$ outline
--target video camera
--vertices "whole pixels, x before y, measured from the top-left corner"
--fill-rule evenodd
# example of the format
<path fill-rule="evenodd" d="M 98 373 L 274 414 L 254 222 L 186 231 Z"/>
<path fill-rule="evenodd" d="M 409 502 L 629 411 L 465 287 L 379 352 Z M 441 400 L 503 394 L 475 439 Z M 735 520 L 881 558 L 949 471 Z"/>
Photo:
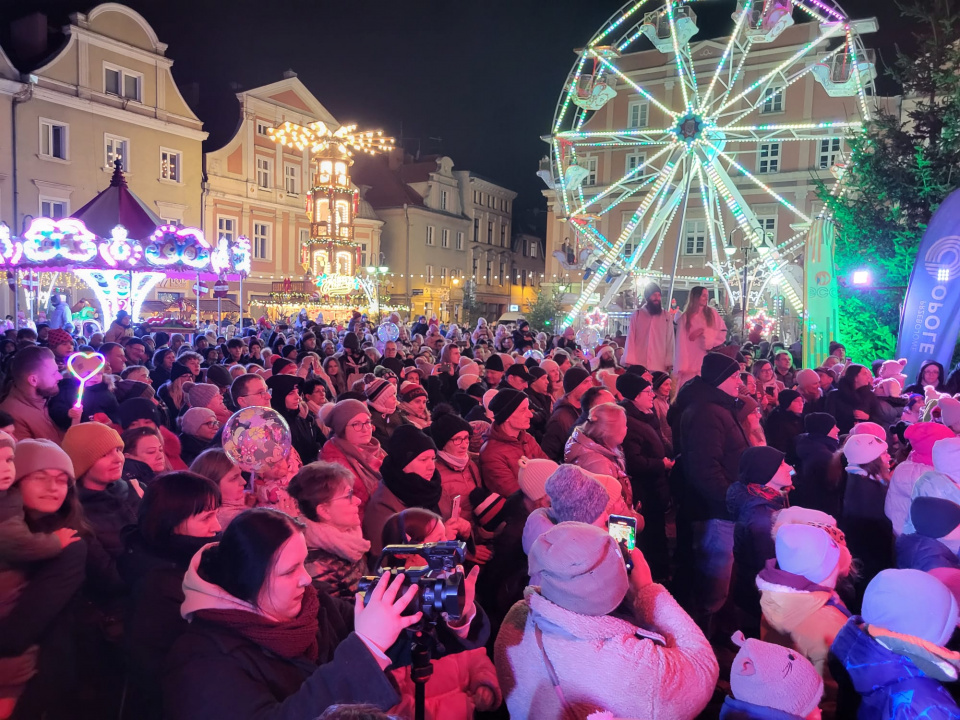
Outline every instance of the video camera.
<path fill-rule="evenodd" d="M 378 564 L 379 568 L 378 575 L 362 577 L 359 582 L 358 592 L 363 593 L 365 606 L 369 600 L 370 593 L 384 573 L 394 576 L 402 574 L 405 578 L 398 597 L 411 585 L 418 585 L 418 592 L 403 614 L 410 615 L 423 611 L 424 622 L 435 623 L 444 612 L 452 620 L 459 619 L 465 608 L 464 576 L 456 567 L 464 563 L 466 551 L 466 543 L 458 541 L 444 541 L 435 543 L 389 545 L 383 548 Z M 427 564 L 408 567 L 404 559 L 413 556 L 422 558 Z M 384 561 L 391 558 L 399 564 L 384 565 Z"/>

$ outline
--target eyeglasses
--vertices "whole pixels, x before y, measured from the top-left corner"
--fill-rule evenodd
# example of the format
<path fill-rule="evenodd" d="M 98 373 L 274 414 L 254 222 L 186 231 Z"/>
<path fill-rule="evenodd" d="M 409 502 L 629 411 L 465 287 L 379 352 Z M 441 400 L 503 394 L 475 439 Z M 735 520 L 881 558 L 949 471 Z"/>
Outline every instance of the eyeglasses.
<path fill-rule="evenodd" d="M 214 428 L 219 428 L 221 424 L 218 420 L 211 420 L 204 423 L 203 424 L 204 426 L 208 426 Z"/>
<path fill-rule="evenodd" d="M 269 396 L 269 391 L 265 388 L 257 392 L 248 394 L 240 397 L 266 396 L 264 395 Z"/>
<path fill-rule="evenodd" d="M 353 430 L 357 432 L 361 432 L 372 426 L 372 422 L 369 420 L 362 421 L 358 421 L 354 422 L 349 425 Z"/>
<path fill-rule="evenodd" d="M 354 493 L 351 489 L 346 495 L 342 495 L 334 498 L 330 501 L 331 503 L 341 499 L 346 500 L 351 503 L 354 497 Z"/>
<path fill-rule="evenodd" d="M 461 445 L 468 444 L 470 440 L 469 434 L 465 437 L 461 437 L 455 436 L 449 441 L 456 445 Z"/>

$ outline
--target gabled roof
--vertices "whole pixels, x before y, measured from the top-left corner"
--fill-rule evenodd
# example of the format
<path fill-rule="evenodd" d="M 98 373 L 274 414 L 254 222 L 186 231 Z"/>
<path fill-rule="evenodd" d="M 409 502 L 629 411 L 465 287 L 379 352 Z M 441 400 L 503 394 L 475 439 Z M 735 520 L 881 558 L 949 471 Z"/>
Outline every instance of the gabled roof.
<path fill-rule="evenodd" d="M 295 73 L 287 72 L 288 76 L 277 82 L 243 91 L 237 94 L 239 100 L 248 97 L 284 107 L 296 112 L 313 117 L 316 120 L 321 121 L 335 129 L 341 125 L 298 78 Z"/>
<path fill-rule="evenodd" d="M 407 205 L 424 206 L 423 198 L 403 181 L 398 173 L 390 169 L 388 158 L 383 155 L 374 156 L 358 155 L 351 170 L 351 178 L 354 184 L 369 186 L 364 197 L 374 209 L 392 208 Z"/>
<path fill-rule="evenodd" d="M 90 231 L 100 237 L 109 238 L 117 225 L 123 226 L 127 231 L 129 238 L 136 240 L 145 240 L 164 222 L 141 200 L 129 190 L 118 160 L 109 186 L 71 216 L 82 221 Z"/>

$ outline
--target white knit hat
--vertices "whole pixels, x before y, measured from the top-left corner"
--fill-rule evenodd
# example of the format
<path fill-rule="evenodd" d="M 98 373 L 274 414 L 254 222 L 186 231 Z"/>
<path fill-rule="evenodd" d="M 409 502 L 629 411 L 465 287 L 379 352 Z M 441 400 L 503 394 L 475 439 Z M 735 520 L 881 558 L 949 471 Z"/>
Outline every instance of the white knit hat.
<path fill-rule="evenodd" d="M 855 465 L 860 465 L 868 463 L 878 458 L 886 452 L 888 448 L 887 443 L 871 434 L 849 435 L 844 445 L 842 451 L 848 462 Z"/>

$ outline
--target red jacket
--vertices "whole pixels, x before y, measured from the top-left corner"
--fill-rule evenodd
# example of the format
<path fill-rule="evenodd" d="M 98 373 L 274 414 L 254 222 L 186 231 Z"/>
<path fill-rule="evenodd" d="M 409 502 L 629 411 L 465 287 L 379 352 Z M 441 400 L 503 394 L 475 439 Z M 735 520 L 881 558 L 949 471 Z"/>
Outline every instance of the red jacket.
<path fill-rule="evenodd" d="M 519 490 L 518 477 L 520 458 L 524 456 L 530 459 L 548 459 L 535 439 L 525 431 L 520 432 L 519 437 L 513 438 L 506 434 L 499 425 L 493 425 L 479 453 L 479 465 L 483 483 L 490 490 L 498 493 L 504 497 L 508 497 Z"/>

